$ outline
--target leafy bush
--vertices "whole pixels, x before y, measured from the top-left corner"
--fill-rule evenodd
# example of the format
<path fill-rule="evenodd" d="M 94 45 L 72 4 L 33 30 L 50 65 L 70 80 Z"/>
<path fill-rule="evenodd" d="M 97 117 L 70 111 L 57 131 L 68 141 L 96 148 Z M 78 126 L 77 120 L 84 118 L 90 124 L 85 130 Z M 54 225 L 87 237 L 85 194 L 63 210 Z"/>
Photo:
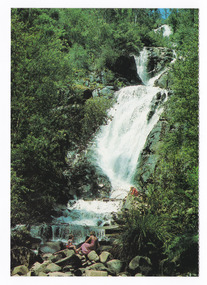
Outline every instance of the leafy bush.
<path fill-rule="evenodd" d="M 84 136 L 86 139 L 91 137 L 97 130 L 102 124 L 106 123 L 108 119 L 107 115 L 107 111 L 112 105 L 112 100 L 109 100 L 103 97 L 95 97 L 97 98 L 92 98 L 87 100 L 84 107 L 84 117 L 82 123 Z"/>

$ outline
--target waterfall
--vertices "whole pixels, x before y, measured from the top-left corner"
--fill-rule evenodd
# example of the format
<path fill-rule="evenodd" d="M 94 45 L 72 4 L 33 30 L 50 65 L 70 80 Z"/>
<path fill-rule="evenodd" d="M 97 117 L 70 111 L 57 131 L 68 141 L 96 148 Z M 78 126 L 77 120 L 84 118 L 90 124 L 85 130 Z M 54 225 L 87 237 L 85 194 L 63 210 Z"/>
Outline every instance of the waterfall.
<path fill-rule="evenodd" d="M 108 177 L 111 182 L 112 186 L 111 198 L 124 198 L 128 193 L 129 189 L 133 184 L 133 180 L 138 158 L 145 144 L 147 137 L 157 122 L 162 111 L 162 109 L 157 109 L 149 122 L 148 119 L 148 115 L 151 109 L 151 104 L 152 100 L 162 89 L 158 87 L 153 87 L 154 82 L 159 75 L 154 78 L 150 79 L 147 73 L 146 67 L 147 57 L 147 50 L 144 48 L 140 55 L 140 57 L 135 59 L 137 64 L 137 70 L 140 77 L 145 85 L 131 86 L 122 88 L 121 90 L 115 93 L 116 98 L 116 102 L 113 107 L 109 110 L 108 114 L 110 118 L 107 125 L 102 126 L 96 138 L 94 146 L 94 156 L 96 159 L 97 164 Z"/>
<path fill-rule="evenodd" d="M 134 56 L 137 68 L 137 72 L 140 78 L 145 85 L 147 85 L 149 78 L 148 72 L 147 71 L 147 67 L 148 53 L 147 49 L 144 47 L 142 51 L 141 51 L 139 56 Z"/>
<path fill-rule="evenodd" d="M 156 98 L 156 94 L 164 91 L 158 87 L 153 87 L 155 80 L 161 75 L 159 74 L 153 78 L 148 75 L 146 65 L 148 58 L 148 50 L 144 48 L 139 57 L 135 57 L 138 75 L 143 80 L 143 85 L 125 87 L 114 93 L 116 102 L 112 108 L 108 111 L 108 120 L 107 124 L 102 126 L 95 138 L 91 148 L 94 162 L 110 180 L 112 187 L 111 195 L 109 199 L 88 201 L 80 200 L 69 201 L 67 208 L 69 213 L 53 219 L 53 223 L 50 229 L 39 226 L 33 227 L 32 231 L 34 236 L 41 236 L 42 231 L 46 231 L 50 235 L 52 240 L 59 240 L 66 241 L 71 231 L 75 236 L 75 243 L 80 243 L 91 230 L 95 230 L 99 240 L 106 238 L 104 232 L 104 226 L 113 226 L 113 221 L 112 216 L 121 208 L 124 198 L 128 195 L 130 188 L 134 184 L 133 180 L 139 156 L 145 144 L 147 137 L 159 119 L 162 109 L 156 107 L 152 113 L 153 100 Z"/>

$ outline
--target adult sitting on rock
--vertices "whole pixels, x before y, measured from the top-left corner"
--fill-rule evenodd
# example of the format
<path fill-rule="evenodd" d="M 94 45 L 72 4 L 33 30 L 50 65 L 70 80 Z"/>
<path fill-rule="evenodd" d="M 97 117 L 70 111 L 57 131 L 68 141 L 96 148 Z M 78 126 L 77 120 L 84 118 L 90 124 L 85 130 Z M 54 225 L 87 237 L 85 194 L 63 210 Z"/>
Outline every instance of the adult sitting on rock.
<path fill-rule="evenodd" d="M 81 246 L 81 247 L 77 249 L 78 253 L 80 251 L 84 254 L 86 255 L 93 250 L 97 250 L 99 246 L 99 243 L 94 231 L 92 231 L 91 233 L 90 231 L 90 236 Z"/>

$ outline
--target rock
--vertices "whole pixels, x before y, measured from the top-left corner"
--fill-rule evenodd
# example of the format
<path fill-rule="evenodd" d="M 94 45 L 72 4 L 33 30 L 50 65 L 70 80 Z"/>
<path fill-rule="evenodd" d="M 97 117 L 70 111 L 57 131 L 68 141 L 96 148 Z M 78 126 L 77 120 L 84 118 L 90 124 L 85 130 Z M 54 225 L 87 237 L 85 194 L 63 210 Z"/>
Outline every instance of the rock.
<path fill-rule="evenodd" d="M 75 253 L 73 249 L 65 249 L 63 252 L 63 254 L 66 256 L 64 257 L 69 257 L 74 255 Z M 77 256 L 79 257 L 78 254 Z"/>
<path fill-rule="evenodd" d="M 150 111 L 147 116 L 147 118 L 148 122 L 149 122 L 155 113 L 158 107 L 160 107 L 165 99 L 167 95 L 167 92 L 165 91 L 161 91 L 157 93 L 152 100 L 150 106 Z"/>
<path fill-rule="evenodd" d="M 47 276 L 52 277 L 60 277 L 73 276 L 72 274 L 69 275 L 68 273 L 58 272 L 51 272 L 47 274 Z"/>
<path fill-rule="evenodd" d="M 176 263 L 172 261 L 169 260 L 169 259 L 165 259 L 161 261 L 160 264 L 160 268 L 161 276 L 174 276 L 176 268 Z"/>
<path fill-rule="evenodd" d="M 47 254 L 43 254 L 42 257 L 43 260 L 49 260 L 53 257 L 52 253 L 45 253 Z"/>
<path fill-rule="evenodd" d="M 77 268 L 81 267 L 82 263 L 79 257 L 75 254 L 73 250 L 70 250 L 70 255 L 69 255 L 66 257 L 60 260 L 59 260 L 56 262 L 54 263 L 60 266 L 73 265 L 73 267 Z"/>
<path fill-rule="evenodd" d="M 19 277 L 21 275 L 16 274 L 11 277 Z"/>
<path fill-rule="evenodd" d="M 83 270 L 77 269 L 74 271 L 74 275 L 77 276 L 82 276 L 82 271 Z"/>
<path fill-rule="evenodd" d="M 54 263 L 59 260 L 67 256 L 63 253 L 65 252 L 61 252 L 61 253 L 53 255 L 47 260 L 49 260 Z"/>
<path fill-rule="evenodd" d="M 37 262 L 33 265 L 31 269 L 33 277 L 34 276 L 39 276 L 40 272 L 44 272 L 45 274 L 45 270 L 47 266 L 52 262 L 48 260 L 46 261 L 45 261 L 42 263 Z"/>
<path fill-rule="evenodd" d="M 101 263 L 96 263 L 92 265 L 91 265 L 86 268 L 88 270 L 93 270 L 104 271 L 108 271 L 108 268 L 104 265 Z"/>
<path fill-rule="evenodd" d="M 28 271 L 29 272 L 28 268 L 24 265 L 20 265 L 20 266 L 15 267 L 12 272 L 12 276 L 17 275 L 15 274 L 22 275 L 27 275 Z"/>
<path fill-rule="evenodd" d="M 22 225 L 17 225 L 16 227 L 11 229 L 11 248 L 14 249 L 12 248 L 24 247 L 36 250 L 39 246 L 41 242 L 41 239 L 33 237 L 30 232 L 30 226 Z"/>
<path fill-rule="evenodd" d="M 72 265 L 68 265 L 64 266 L 62 270 L 63 272 L 67 272 L 71 270 L 73 267 Z"/>
<path fill-rule="evenodd" d="M 165 88 L 163 89 L 168 89 L 172 84 L 172 77 L 169 72 L 170 71 L 167 71 L 165 72 L 155 81 L 154 86 L 156 87 Z"/>
<path fill-rule="evenodd" d="M 119 274 L 122 270 L 124 265 L 123 261 L 121 261 L 117 259 L 113 259 L 113 260 L 107 262 L 106 264 L 108 269 L 109 269 L 110 273 L 115 275 Z"/>
<path fill-rule="evenodd" d="M 85 276 L 95 277 L 96 276 L 105 277 L 103 276 L 108 276 L 108 272 L 106 271 L 102 271 L 90 270 L 86 270 L 85 272 Z"/>
<path fill-rule="evenodd" d="M 112 98 L 114 93 L 113 88 L 112 86 L 107 86 L 105 87 L 99 91 L 99 95 L 104 97 L 108 99 Z"/>
<path fill-rule="evenodd" d="M 135 274 L 135 277 L 142 277 L 144 276 L 140 273 Z"/>
<path fill-rule="evenodd" d="M 47 274 L 43 272 L 41 272 L 37 275 L 41 277 L 42 275 L 42 277 L 47 276 Z"/>
<path fill-rule="evenodd" d="M 60 271 L 61 269 L 62 268 L 54 263 L 51 263 L 50 265 L 49 263 L 45 269 L 45 271 L 46 273 Z"/>
<path fill-rule="evenodd" d="M 73 276 L 75 275 L 71 272 L 65 272 L 65 276 L 67 277 L 69 276 Z"/>
<path fill-rule="evenodd" d="M 103 252 L 104 251 L 108 251 L 108 252 L 112 250 L 113 246 L 111 245 L 101 245 L 100 247 L 100 251 Z"/>
<path fill-rule="evenodd" d="M 118 58 L 117 59 L 114 64 L 109 66 L 110 69 L 121 76 L 125 78 L 129 81 L 134 84 L 136 83 L 140 83 L 141 82 L 137 74 L 137 72 L 135 60 L 133 56 L 125 56 L 123 55 Z"/>
<path fill-rule="evenodd" d="M 92 250 L 92 251 L 87 254 L 89 255 L 87 255 L 89 260 L 91 261 L 95 261 L 95 262 L 99 261 L 99 257 L 96 252 L 97 251 Z"/>
<path fill-rule="evenodd" d="M 152 270 L 152 266 L 151 261 L 148 257 L 138 256 L 137 256 L 133 258 L 129 264 L 129 268 L 130 272 L 134 275 L 137 273 L 141 273 L 145 276 L 147 276 L 151 275 Z"/>
<path fill-rule="evenodd" d="M 152 77 L 154 76 L 165 68 L 166 64 L 170 63 L 173 59 L 174 55 L 172 50 L 164 47 L 147 47 L 148 55 L 147 70 L 150 77 Z"/>
<path fill-rule="evenodd" d="M 46 242 L 40 246 L 40 251 L 43 253 L 54 253 L 62 249 L 63 245 L 63 243 L 58 241 L 59 242 L 53 242 L 49 241 L 51 242 Z"/>
<path fill-rule="evenodd" d="M 42 258 L 38 255 L 37 255 L 31 250 L 25 247 L 16 247 L 18 248 L 13 248 L 11 251 L 11 267 L 13 268 L 19 265 L 24 265 L 27 267 L 31 266 L 33 264 L 37 261 L 38 261 L 42 262 Z"/>
<path fill-rule="evenodd" d="M 105 263 L 111 259 L 112 259 L 112 257 L 111 253 L 107 252 L 108 251 L 104 251 L 100 254 L 99 259 L 100 257 L 100 262 Z"/>
<path fill-rule="evenodd" d="M 141 257 L 142 256 L 137 256 L 133 258 L 129 264 L 129 269 L 134 271 L 135 270 L 139 268 L 139 264 Z"/>
<path fill-rule="evenodd" d="M 41 263 L 37 262 L 35 263 L 34 263 L 31 269 L 31 271 L 38 275 L 38 274 L 40 271 Z"/>
<path fill-rule="evenodd" d="M 147 190 L 146 185 L 153 182 L 153 176 L 157 161 L 158 158 L 156 154 L 156 150 L 157 146 L 163 135 L 169 128 L 166 121 L 159 120 L 157 124 L 154 127 L 148 136 L 146 142 L 142 151 L 139 157 L 136 170 L 135 178 L 134 179 L 139 182 L 138 183 L 138 184 L 143 191 L 144 192 Z"/>
<path fill-rule="evenodd" d="M 95 89 L 92 93 L 93 98 L 98 97 L 99 97 L 99 90 L 97 89 Z"/>

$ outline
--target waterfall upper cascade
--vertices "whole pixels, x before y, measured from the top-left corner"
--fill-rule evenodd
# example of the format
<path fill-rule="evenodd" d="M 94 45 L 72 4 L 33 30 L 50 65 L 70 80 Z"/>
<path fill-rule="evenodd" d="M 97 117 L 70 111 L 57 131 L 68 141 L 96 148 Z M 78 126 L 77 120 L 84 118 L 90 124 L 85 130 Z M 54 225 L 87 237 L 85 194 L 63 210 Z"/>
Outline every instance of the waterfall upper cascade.
<path fill-rule="evenodd" d="M 155 81 L 160 75 L 159 73 L 155 78 L 150 78 L 146 69 L 146 65 L 148 54 L 147 49 L 144 48 L 139 57 L 135 57 L 135 61 L 137 65 L 137 72 L 139 76 L 143 81 L 143 85 L 124 87 L 115 93 L 116 102 L 112 108 L 108 112 L 109 118 L 107 124 L 102 126 L 95 139 L 92 147 L 93 155 L 93 159 L 98 167 L 102 169 L 103 173 L 107 175 L 112 185 L 112 190 L 110 199 L 104 201 L 98 200 L 89 201 L 79 200 L 70 201 L 68 205 L 68 214 L 54 219 L 54 224 L 52 227 L 52 236 L 53 240 L 67 240 L 68 231 L 73 232 L 76 237 L 76 243 L 84 239 L 89 230 L 89 228 L 95 230 L 99 238 L 103 238 L 104 234 L 101 227 L 110 222 L 113 212 L 117 212 L 121 207 L 123 202 L 123 198 L 127 196 L 132 185 L 133 187 L 133 178 L 139 156 L 145 144 L 147 137 L 157 122 L 162 111 L 162 108 L 157 108 L 153 115 L 149 117 L 148 115 L 151 109 L 152 101 L 158 92 L 166 92 L 158 87 L 153 87 Z M 33 226 L 33 231 L 38 237 L 37 229 Z"/>

